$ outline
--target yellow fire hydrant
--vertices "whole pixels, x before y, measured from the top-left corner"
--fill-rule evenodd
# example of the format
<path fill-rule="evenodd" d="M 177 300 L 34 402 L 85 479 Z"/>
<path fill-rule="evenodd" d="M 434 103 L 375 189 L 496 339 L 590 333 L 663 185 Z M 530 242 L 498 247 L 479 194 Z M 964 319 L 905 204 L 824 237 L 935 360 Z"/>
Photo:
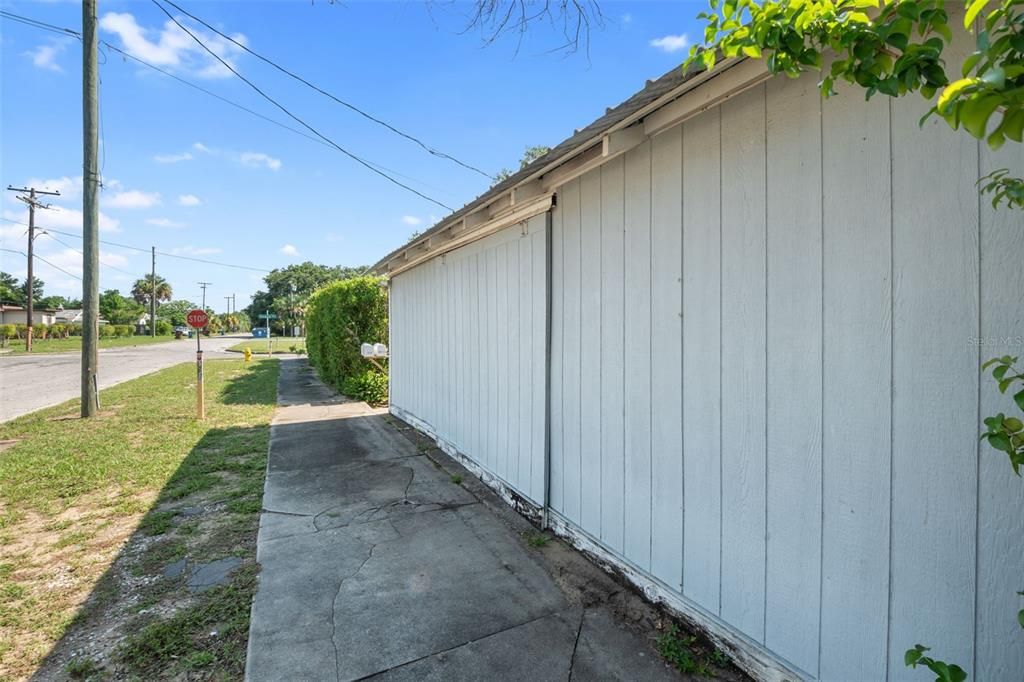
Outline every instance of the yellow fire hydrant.
<path fill-rule="evenodd" d="M 245 348 L 244 349 L 244 361 L 246 362 L 250 362 L 253 354 L 251 348 L 247 347 Z"/>

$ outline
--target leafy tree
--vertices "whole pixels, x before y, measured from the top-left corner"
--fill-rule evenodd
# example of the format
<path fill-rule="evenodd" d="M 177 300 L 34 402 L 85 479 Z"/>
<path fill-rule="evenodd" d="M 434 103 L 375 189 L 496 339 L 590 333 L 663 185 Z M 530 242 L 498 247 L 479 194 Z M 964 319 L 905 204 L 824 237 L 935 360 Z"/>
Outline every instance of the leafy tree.
<path fill-rule="evenodd" d="M 185 326 L 187 314 L 192 310 L 198 307 L 195 303 L 187 300 L 174 300 L 168 302 L 162 303 L 158 306 L 157 313 L 158 318 L 166 320 L 175 326 Z"/>
<path fill-rule="evenodd" d="M 111 325 L 132 325 L 136 324 L 145 311 L 144 307 L 132 299 L 122 296 L 117 289 L 108 289 L 101 294 L 99 301 L 99 309 L 101 317 Z"/>
<path fill-rule="evenodd" d="M 33 287 L 33 299 L 34 303 L 44 297 L 44 281 L 36 277 L 32 277 Z M 28 283 L 27 279 L 22 281 L 21 285 L 19 287 L 19 291 L 21 299 L 21 305 L 27 304 L 28 296 Z"/>
<path fill-rule="evenodd" d="M 539 146 L 530 146 L 525 149 L 523 156 L 520 161 L 519 169 L 513 171 L 507 168 L 503 168 L 495 175 L 495 181 L 492 186 L 499 184 L 511 177 L 514 173 L 522 170 L 538 159 L 550 152 L 550 148 L 546 146 Z"/>
<path fill-rule="evenodd" d="M 366 271 L 364 267 L 326 266 L 307 262 L 274 270 L 263 278 L 268 290 L 257 291 L 253 296 L 251 304 L 244 309 L 250 320 L 260 320 L 259 316 L 268 310 L 278 315 L 278 320 L 273 322 L 272 327 L 280 331 L 291 325 L 302 326 L 307 301 L 313 292 L 328 283 L 358 276 Z"/>
<path fill-rule="evenodd" d="M 59 307 L 70 309 L 81 308 L 81 301 L 77 299 L 73 299 L 58 295 L 42 298 L 37 300 L 36 305 L 42 308 L 50 308 L 55 309 Z"/>
<path fill-rule="evenodd" d="M 0 302 L 15 305 L 21 305 L 24 301 L 24 296 L 19 287 L 17 278 L 10 274 L 5 272 L 0 272 Z"/>
<path fill-rule="evenodd" d="M 154 291 L 154 280 L 155 282 L 155 290 L 156 300 L 158 304 L 172 300 L 172 286 L 162 277 L 156 274 L 155 281 L 153 274 L 147 274 L 143 278 L 136 280 L 132 288 L 131 293 L 134 300 L 138 303 L 148 308 L 150 304 L 150 299 Z"/>

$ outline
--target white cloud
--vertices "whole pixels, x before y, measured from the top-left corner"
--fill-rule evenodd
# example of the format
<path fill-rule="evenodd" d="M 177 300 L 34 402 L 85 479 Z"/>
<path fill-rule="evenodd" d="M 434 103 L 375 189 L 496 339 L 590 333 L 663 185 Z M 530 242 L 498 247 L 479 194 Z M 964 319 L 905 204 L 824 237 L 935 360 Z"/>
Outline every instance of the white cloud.
<path fill-rule="evenodd" d="M 408 215 L 404 215 L 401 220 L 404 224 L 410 226 L 416 226 L 421 225 L 423 221 L 419 217 Z"/>
<path fill-rule="evenodd" d="M 621 15 L 621 23 L 625 25 L 631 24 L 633 20 L 633 16 L 629 13 Z"/>
<path fill-rule="evenodd" d="M 172 154 L 156 155 L 153 157 L 156 162 L 166 164 L 171 164 L 191 160 L 194 158 L 191 153 L 187 152 L 176 154 Z"/>
<path fill-rule="evenodd" d="M 184 206 L 191 207 L 200 205 L 202 203 L 200 199 L 196 196 L 191 194 L 179 195 L 178 201 L 179 205 Z"/>
<path fill-rule="evenodd" d="M 83 179 L 81 175 L 73 177 L 64 176 L 60 178 L 48 179 L 31 178 L 22 186 L 51 191 L 56 191 L 60 192 L 60 197 L 43 197 L 48 201 L 62 201 L 78 197 L 82 193 Z M 14 195 L 8 195 L 13 199 Z"/>
<path fill-rule="evenodd" d="M 160 193 L 149 193 L 136 190 L 116 192 L 105 202 L 108 207 L 123 209 L 138 209 L 149 208 L 161 204 Z"/>
<path fill-rule="evenodd" d="M 119 36 L 123 49 L 133 56 L 162 67 L 204 78 L 224 78 L 232 75 L 228 69 L 214 59 L 191 37 L 169 19 L 159 28 L 146 28 L 139 25 L 131 13 L 107 12 L 100 21 L 101 29 Z M 199 29 L 177 16 L 178 21 L 184 25 L 224 61 L 233 66 L 236 60 L 243 52 L 241 48 L 218 35 Z M 231 38 L 244 45 L 247 41 L 243 34 L 235 34 Z"/>
<path fill-rule="evenodd" d="M 66 230 L 81 232 L 84 220 L 84 216 L 82 212 L 76 209 L 72 209 L 54 205 L 51 209 L 36 212 L 36 221 L 41 230 L 48 227 L 60 230 Z M 99 212 L 99 230 L 105 232 L 120 232 L 119 221 Z M 27 224 L 27 209 L 23 211 L 3 210 L 3 217 L 20 223 Z M 20 233 L 24 233 L 25 227 L 21 225 L 13 225 Z"/>
<path fill-rule="evenodd" d="M 266 154 L 257 152 L 245 152 L 240 154 L 239 159 L 242 164 L 251 167 L 259 168 L 264 167 L 275 171 L 280 169 L 281 165 L 281 161 Z"/>
<path fill-rule="evenodd" d="M 176 255 L 190 255 L 194 256 L 213 255 L 223 252 L 221 248 L 213 247 L 203 247 L 185 246 L 173 248 L 171 252 Z"/>
<path fill-rule="evenodd" d="M 63 69 L 57 62 L 57 58 L 64 50 L 66 46 L 65 42 L 61 41 L 38 46 L 33 50 L 23 52 L 22 55 L 30 58 L 36 68 L 63 73 Z"/>
<path fill-rule="evenodd" d="M 663 37 L 651 40 L 649 44 L 654 47 L 668 53 L 672 53 L 680 51 L 688 47 L 690 44 L 688 37 L 684 34 L 678 35 L 667 35 Z"/>
<path fill-rule="evenodd" d="M 196 151 L 207 154 L 212 153 L 212 150 L 200 142 L 195 142 L 191 147 Z"/>
<path fill-rule="evenodd" d="M 166 218 L 149 218 L 144 221 L 148 225 L 166 228 L 182 228 L 186 226 L 184 223 L 177 222 Z"/>
<path fill-rule="evenodd" d="M 293 257 L 297 257 L 300 255 L 298 249 L 294 246 L 290 244 L 286 244 L 280 248 L 280 253 L 286 256 Z"/>

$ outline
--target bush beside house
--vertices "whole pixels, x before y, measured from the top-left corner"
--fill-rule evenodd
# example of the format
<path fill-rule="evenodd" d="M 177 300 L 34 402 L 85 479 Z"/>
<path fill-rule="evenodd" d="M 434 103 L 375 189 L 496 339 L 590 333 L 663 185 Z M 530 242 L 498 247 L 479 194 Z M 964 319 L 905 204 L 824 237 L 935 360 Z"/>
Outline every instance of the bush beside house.
<path fill-rule="evenodd" d="M 306 314 L 306 345 L 311 364 L 316 368 L 322 380 L 351 397 L 375 404 L 387 402 L 387 374 L 361 356 L 360 343 L 386 342 L 388 333 L 387 296 L 380 277 L 364 276 L 331 283 L 315 291 L 309 299 Z"/>

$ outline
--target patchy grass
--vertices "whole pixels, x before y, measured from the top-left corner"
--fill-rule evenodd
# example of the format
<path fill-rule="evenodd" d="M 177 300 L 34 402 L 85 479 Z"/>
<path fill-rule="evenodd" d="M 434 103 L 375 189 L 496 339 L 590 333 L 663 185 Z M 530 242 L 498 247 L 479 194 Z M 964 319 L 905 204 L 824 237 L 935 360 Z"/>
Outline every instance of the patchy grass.
<path fill-rule="evenodd" d="M 0 456 L 0 679 L 25 679 L 38 673 L 41 678 L 210 679 L 241 678 L 244 665 L 249 607 L 256 576 L 255 545 L 269 437 L 269 423 L 276 401 L 277 362 L 264 360 L 246 364 L 237 359 L 206 362 L 207 420 L 194 420 L 194 366 L 189 362 L 101 392 L 102 415 L 92 420 L 78 420 L 76 401 L 0 424 L 0 439 L 19 439 Z M 164 576 L 167 565 L 184 558 L 188 567 L 227 555 L 244 559 L 226 586 L 194 595 L 186 587 L 187 574 Z"/>
<path fill-rule="evenodd" d="M 33 339 L 33 354 L 42 353 L 77 352 L 81 351 L 81 336 L 56 339 Z M 150 345 L 156 343 L 164 343 L 176 341 L 172 336 L 132 336 L 117 338 L 112 337 L 99 339 L 98 345 L 99 349 L 108 348 Z M 10 340 L 4 354 L 18 355 L 26 353 L 24 341 Z"/>
<path fill-rule="evenodd" d="M 306 341 L 304 337 L 273 337 L 270 341 L 271 352 L 274 354 L 301 353 L 306 353 Z M 268 351 L 268 339 L 254 338 L 232 346 L 226 350 L 234 352 L 244 352 L 245 348 L 249 348 L 256 355 L 266 355 Z"/>
<path fill-rule="evenodd" d="M 450 479 L 453 484 L 459 485 L 463 482 L 463 478 L 460 474 L 455 474 L 450 477 Z"/>
<path fill-rule="evenodd" d="M 539 549 L 548 545 L 551 539 L 547 534 L 537 531 L 533 531 L 525 534 L 526 543 L 532 548 Z"/>

